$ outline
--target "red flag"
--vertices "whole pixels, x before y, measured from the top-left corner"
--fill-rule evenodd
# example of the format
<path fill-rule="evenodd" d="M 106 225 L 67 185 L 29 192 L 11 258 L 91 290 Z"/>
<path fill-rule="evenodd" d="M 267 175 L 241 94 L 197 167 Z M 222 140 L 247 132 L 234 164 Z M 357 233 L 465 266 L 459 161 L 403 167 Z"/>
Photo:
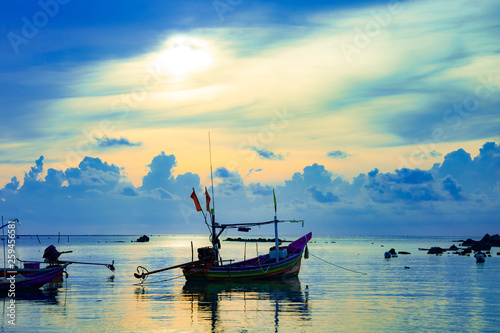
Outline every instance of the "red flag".
<path fill-rule="evenodd" d="M 192 198 L 196 207 L 197 212 L 198 211 L 202 211 L 202 208 L 200 204 L 194 189 L 193 187 L 193 191 L 190 197 Z"/>
<path fill-rule="evenodd" d="M 206 204 L 206 210 L 210 212 L 210 203 L 211 199 L 208 192 L 206 186 L 205 188 Z"/>

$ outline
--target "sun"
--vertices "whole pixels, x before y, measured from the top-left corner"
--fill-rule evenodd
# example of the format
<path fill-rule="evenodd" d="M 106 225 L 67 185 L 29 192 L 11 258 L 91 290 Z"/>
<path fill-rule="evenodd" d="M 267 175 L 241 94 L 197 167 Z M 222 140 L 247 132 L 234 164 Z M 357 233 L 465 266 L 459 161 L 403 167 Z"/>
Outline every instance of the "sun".
<path fill-rule="evenodd" d="M 186 74 L 194 72 L 202 71 L 209 68 L 213 62 L 213 58 L 211 50 L 208 43 L 197 39 L 185 37 L 177 37 L 168 40 L 165 44 L 165 48 L 160 53 L 157 60 L 158 68 L 163 71 L 170 74 Z"/>

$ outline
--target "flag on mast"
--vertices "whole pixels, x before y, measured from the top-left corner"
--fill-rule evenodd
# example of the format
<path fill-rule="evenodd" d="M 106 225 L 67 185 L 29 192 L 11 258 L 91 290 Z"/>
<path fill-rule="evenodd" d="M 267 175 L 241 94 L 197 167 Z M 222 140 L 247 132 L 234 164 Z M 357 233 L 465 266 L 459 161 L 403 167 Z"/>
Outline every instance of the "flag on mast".
<path fill-rule="evenodd" d="M 205 187 L 206 204 L 206 209 L 209 213 L 210 211 L 210 203 L 211 199 L 207 190 L 207 187 Z"/>
<path fill-rule="evenodd" d="M 200 204 L 194 189 L 193 187 L 193 191 L 190 197 L 192 198 L 196 207 L 197 212 L 198 211 L 202 211 L 203 210 Z"/>
<path fill-rule="evenodd" d="M 273 190 L 274 203 L 275 213 L 277 212 L 277 205 L 275 193 L 274 188 Z"/>

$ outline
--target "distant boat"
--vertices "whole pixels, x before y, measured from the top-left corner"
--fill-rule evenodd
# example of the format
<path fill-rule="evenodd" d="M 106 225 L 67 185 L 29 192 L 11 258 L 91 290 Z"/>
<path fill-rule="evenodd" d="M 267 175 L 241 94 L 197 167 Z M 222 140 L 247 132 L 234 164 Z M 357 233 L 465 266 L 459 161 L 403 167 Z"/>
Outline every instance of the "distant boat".
<path fill-rule="evenodd" d="M 391 253 L 387 251 L 387 252 L 384 253 L 384 258 L 389 259 L 392 257 Z"/>
<path fill-rule="evenodd" d="M 485 255 L 483 253 L 479 252 L 480 253 L 475 254 L 476 262 L 479 263 L 484 263 L 485 261 Z"/>

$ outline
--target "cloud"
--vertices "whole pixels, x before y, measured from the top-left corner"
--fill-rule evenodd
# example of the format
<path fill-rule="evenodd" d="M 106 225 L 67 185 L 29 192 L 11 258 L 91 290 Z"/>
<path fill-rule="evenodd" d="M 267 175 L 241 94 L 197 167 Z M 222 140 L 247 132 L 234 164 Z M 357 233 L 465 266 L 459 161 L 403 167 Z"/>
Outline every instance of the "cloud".
<path fill-rule="evenodd" d="M 363 185 L 363 189 L 368 197 L 375 202 L 380 203 L 389 203 L 402 201 L 408 203 L 415 203 L 423 201 L 438 201 L 443 199 L 438 188 L 438 184 L 434 180 L 431 173 L 426 171 L 418 170 L 401 169 L 393 173 L 372 173 L 365 184 Z"/>
<path fill-rule="evenodd" d="M 0 141 L 2 182 L 7 184 L 0 194 L 6 205 L 37 219 L 21 205 L 37 207 L 47 217 L 59 209 L 61 225 L 67 226 L 69 208 L 90 220 L 102 215 L 110 219 L 142 219 L 141 212 L 147 209 L 151 221 L 169 214 L 185 222 L 191 216 L 183 206 L 184 191 L 201 185 L 197 173 L 175 174 L 176 158 L 165 154 L 152 161 L 146 175 L 134 170 L 134 182 L 142 177 L 142 186 L 133 186 L 121 171 L 142 169 L 132 162 L 139 154 L 129 157 L 125 165 L 105 165 L 104 161 L 90 160 L 73 168 L 54 166 L 42 158 L 29 169 L 19 163 L 37 156 L 51 154 L 51 161 L 65 161 L 69 146 L 74 151 L 90 140 L 85 132 L 109 121 L 119 133 L 108 132 L 101 148 L 136 145 L 125 138 L 141 138 L 143 153 L 153 157 L 164 148 L 166 133 L 218 128 L 226 134 L 225 143 L 248 142 L 245 152 L 266 160 L 266 173 L 281 174 L 273 181 L 280 198 L 282 213 L 299 213 L 312 217 L 317 226 L 329 226 L 334 216 L 366 226 L 378 217 L 386 226 L 401 220 L 419 222 L 408 210 L 420 211 L 428 221 L 462 221 L 474 211 L 488 222 L 499 193 L 497 145 L 485 145 L 474 159 L 464 151 L 452 152 L 430 170 L 402 169 L 388 157 L 399 149 L 423 143 L 460 142 L 497 137 L 500 124 L 498 115 L 500 64 L 497 50 L 499 5 L 496 1 L 483 1 L 471 11 L 470 1 L 459 1 L 451 12 L 447 1 L 406 1 L 385 25 L 372 16 L 388 9 L 385 2 L 356 2 L 352 4 L 280 2 L 272 5 L 242 3 L 221 20 L 209 2 L 188 3 L 156 1 L 147 6 L 135 2 L 118 5 L 112 1 L 102 5 L 91 2 L 61 5 L 59 13 L 15 54 L 6 37 L 0 44 L 2 59 L 0 66 Z M 221 169 L 217 186 L 237 216 L 248 216 L 234 196 L 250 202 L 248 210 L 259 214 L 258 205 L 266 205 L 266 183 L 249 187 L 236 172 Z M 36 3 L 11 2 L 1 14 L 6 30 L 21 33 L 21 17 L 32 17 L 41 7 Z M 344 161 L 355 178 L 351 183 L 328 168 L 331 162 L 324 153 L 333 142 L 339 147 L 350 147 L 360 153 Z M 188 56 L 176 58 L 187 72 L 174 76 L 168 54 L 186 49 Z M 429 164 L 446 151 L 443 145 L 415 155 Z M 293 106 L 285 113 L 270 113 L 278 105 Z M 347 42 L 356 51 L 349 57 L 341 49 Z M 369 150 L 370 146 L 386 148 L 384 156 Z M 171 141 L 175 152 L 185 149 L 182 143 Z M 254 147 L 268 147 L 272 145 L 287 155 Z M 192 56 L 201 54 L 206 61 L 194 64 Z M 335 196 L 341 199 L 333 205 L 323 201 Z M 100 152 L 78 153 L 78 160 Z M 367 34 L 363 30 L 370 25 L 380 29 Z M 283 166 L 283 172 L 271 169 L 270 164 Z M 125 201 L 128 209 L 113 211 Z M 286 157 L 287 163 L 267 163 Z M 258 161 L 244 169 L 259 168 Z M 186 42 L 176 44 L 180 36 Z"/>
<path fill-rule="evenodd" d="M 489 232 L 497 225 L 500 203 L 500 167 L 500 146 L 487 141 L 474 159 L 461 148 L 447 154 L 442 164 L 437 164 L 429 170 L 403 168 L 390 172 L 381 172 L 377 169 L 357 176 L 349 182 L 317 163 L 305 167 L 281 184 L 244 183 L 238 172 L 218 166 L 213 174 L 217 179 L 214 189 L 218 220 L 233 222 L 270 219 L 274 213 L 272 193 L 275 188 L 279 214 L 283 218 L 304 218 L 311 231 L 321 233 L 340 232 L 359 235 L 360 230 L 368 234 L 387 234 L 388 229 L 395 233 L 412 234 L 456 234 L 464 232 Z M 42 233 L 51 230 L 72 233 L 140 233 L 205 232 L 189 196 L 193 187 L 202 193 L 199 175 L 190 172 L 174 175 L 177 162 L 175 156 L 162 152 L 152 159 L 141 186 L 135 187 L 123 174 L 123 168 L 94 157 L 84 157 L 77 167 L 60 170 L 49 168 L 45 174 L 42 155 L 25 174 L 23 185 L 14 177 L 0 191 L 0 208 L 8 216 L 14 216 L 27 221 L 31 232 Z M 477 221 L 471 226 L 470 220 Z"/>
<path fill-rule="evenodd" d="M 12 177 L 10 183 L 7 183 L 4 188 L 4 189 L 14 191 L 18 189 L 20 183 L 16 176 Z"/>
<path fill-rule="evenodd" d="M 105 136 L 101 138 L 96 138 L 99 147 L 104 148 L 109 148 L 119 146 L 131 146 L 131 147 L 136 146 L 140 146 L 143 144 L 140 142 L 136 143 L 132 143 L 127 139 L 122 137 L 119 139 L 113 138 L 109 138 Z"/>
<path fill-rule="evenodd" d="M 124 136 L 132 138 L 130 133 L 147 128 L 225 128 L 231 141 L 245 140 L 247 133 L 272 134 L 274 139 L 294 128 L 278 149 L 292 153 L 286 155 L 263 150 L 260 159 L 285 158 L 290 162 L 304 165 L 298 156 L 307 151 L 315 154 L 310 163 L 321 160 L 325 147 L 334 142 L 340 146 L 348 143 L 356 147 L 400 146 L 426 140 L 457 142 L 472 138 L 485 138 L 499 131 L 497 116 L 499 59 L 496 55 L 496 15 L 500 9 L 496 2 L 484 1 L 473 12 L 466 1 L 457 2 L 457 11 L 448 11 L 449 3 L 441 1 L 406 2 L 383 28 L 373 17 L 373 13 L 388 9 L 385 3 L 361 3 L 357 5 L 315 4 L 305 10 L 303 5 L 281 3 L 270 6 L 260 4 L 251 10 L 243 4 L 226 18 L 239 25 L 236 30 L 220 21 L 216 12 L 206 16 L 206 5 L 197 10 L 186 4 L 165 4 L 157 2 L 149 6 L 126 5 L 111 20 L 103 20 L 107 13 L 117 12 L 115 2 L 107 3 L 100 14 L 90 13 L 94 5 L 84 4 L 62 6 L 59 14 L 18 55 L 12 54 L 0 66 L 0 103 L 4 108 L 0 130 L 0 138 L 21 145 L 8 161 L 20 161 L 40 153 L 47 143 L 61 155 L 52 158 L 62 160 L 67 145 L 74 146 L 80 139 L 82 130 L 95 127 L 101 121 L 112 121 Z M 161 70 L 164 54 L 184 44 L 175 42 L 180 36 L 186 40 L 186 45 L 203 45 L 202 50 L 212 57 L 211 65 L 185 75 L 175 76 Z M 28 9 L 14 4 L 16 14 L 4 15 L 6 25 L 19 32 L 20 18 L 41 9 L 33 3 Z M 355 45 L 356 31 L 374 23 L 381 27 L 363 47 Z M 289 113 L 293 118 L 274 120 L 270 112 L 277 105 L 293 105 Z M 143 136 L 141 143 L 156 153 L 162 149 L 155 136 Z M 343 43 L 354 45 L 357 51 L 349 63 L 341 50 Z M 287 6 L 304 9 L 290 16 L 272 15 Z M 480 107 L 462 107 L 461 113 L 454 109 L 454 103 L 468 104 L 479 98 Z M 132 13 L 146 13 L 151 20 L 140 23 Z M 116 134 L 108 133 L 110 140 L 121 140 Z M 18 99 L 18 91 L 23 91 L 23 102 Z M 443 130 L 443 135 L 435 136 L 435 130 Z M 164 13 L 169 13 L 169 20 L 164 20 Z M 259 147 L 262 142 L 248 145 Z M 313 147 L 310 138 L 316 138 Z"/>
<path fill-rule="evenodd" d="M 313 186 L 308 189 L 309 190 L 307 191 L 311 193 L 314 200 L 320 203 L 328 203 L 339 202 L 340 198 L 332 193 L 333 192 L 328 192 L 324 193 L 318 190 L 318 186 Z"/>
<path fill-rule="evenodd" d="M 215 177 L 224 178 L 229 178 L 231 174 L 231 173 L 227 168 L 223 167 L 220 167 L 216 169 L 215 173 Z"/>
<path fill-rule="evenodd" d="M 458 182 L 467 192 L 471 193 L 477 190 L 489 195 L 494 195 L 496 185 L 500 180 L 500 149 L 499 144 L 492 142 L 486 142 L 482 147 L 478 155 L 472 159 L 469 153 L 461 149 L 459 149 L 446 155 L 442 164 L 438 164 L 434 165 L 433 170 L 439 177 L 444 178 L 449 175 Z"/>
<path fill-rule="evenodd" d="M 442 181 L 443 186 L 445 190 L 449 193 L 452 198 L 457 201 L 464 200 L 463 194 L 463 188 L 450 176 L 446 176 Z"/>
<path fill-rule="evenodd" d="M 429 156 L 434 158 L 439 157 L 443 156 L 442 155 L 442 154 L 433 149 L 433 151 L 432 149 L 429 153 Z"/>
<path fill-rule="evenodd" d="M 337 151 L 331 151 L 327 153 L 327 156 L 333 158 L 344 159 L 350 156 L 352 156 L 351 155 L 339 150 L 335 150 Z"/>
<path fill-rule="evenodd" d="M 170 199 L 174 198 L 181 193 L 189 193 L 189 190 L 200 183 L 200 177 L 197 175 L 189 172 L 175 176 L 172 173 L 177 164 L 176 159 L 174 155 L 166 155 L 163 151 L 161 154 L 153 158 L 152 162 L 148 166 L 150 169 L 147 174 L 143 177 L 142 182 L 141 191 L 151 191 L 152 195 L 162 199 Z"/>
<path fill-rule="evenodd" d="M 129 196 L 137 196 L 139 195 L 137 190 L 134 187 L 128 186 L 124 188 L 123 189 L 121 193 L 124 195 Z"/>
<path fill-rule="evenodd" d="M 248 171 L 247 176 L 247 177 L 253 173 L 256 172 L 262 172 L 263 170 L 264 169 L 260 168 L 257 169 L 252 168 Z"/>
<path fill-rule="evenodd" d="M 237 171 L 230 171 L 224 167 L 218 167 L 215 172 L 214 177 L 222 179 L 222 182 L 217 185 L 217 191 L 220 195 L 229 196 L 235 195 L 238 192 L 245 190 L 245 186 L 243 180 Z"/>
<path fill-rule="evenodd" d="M 248 185 L 248 190 L 254 195 L 268 195 L 272 193 L 273 189 L 271 186 L 267 185 L 262 185 L 259 183 L 252 183 Z"/>
<path fill-rule="evenodd" d="M 274 160 L 284 160 L 283 156 L 280 154 L 276 154 L 271 151 L 261 148 L 254 147 L 250 149 L 254 151 L 255 151 L 261 159 Z"/>
<path fill-rule="evenodd" d="M 141 189 L 152 190 L 158 188 L 168 188 L 169 185 L 173 183 L 174 179 L 172 172 L 173 169 L 177 164 L 176 160 L 174 155 L 167 155 L 162 151 L 161 154 L 153 158 L 152 162 L 148 166 L 150 170 L 147 175 L 143 177 L 142 182 L 143 183 Z"/>
<path fill-rule="evenodd" d="M 405 155 L 406 157 L 418 160 L 427 160 L 430 158 L 437 158 L 442 156 L 442 154 L 433 149 L 432 150 L 427 152 L 416 150 L 411 153 Z"/>

